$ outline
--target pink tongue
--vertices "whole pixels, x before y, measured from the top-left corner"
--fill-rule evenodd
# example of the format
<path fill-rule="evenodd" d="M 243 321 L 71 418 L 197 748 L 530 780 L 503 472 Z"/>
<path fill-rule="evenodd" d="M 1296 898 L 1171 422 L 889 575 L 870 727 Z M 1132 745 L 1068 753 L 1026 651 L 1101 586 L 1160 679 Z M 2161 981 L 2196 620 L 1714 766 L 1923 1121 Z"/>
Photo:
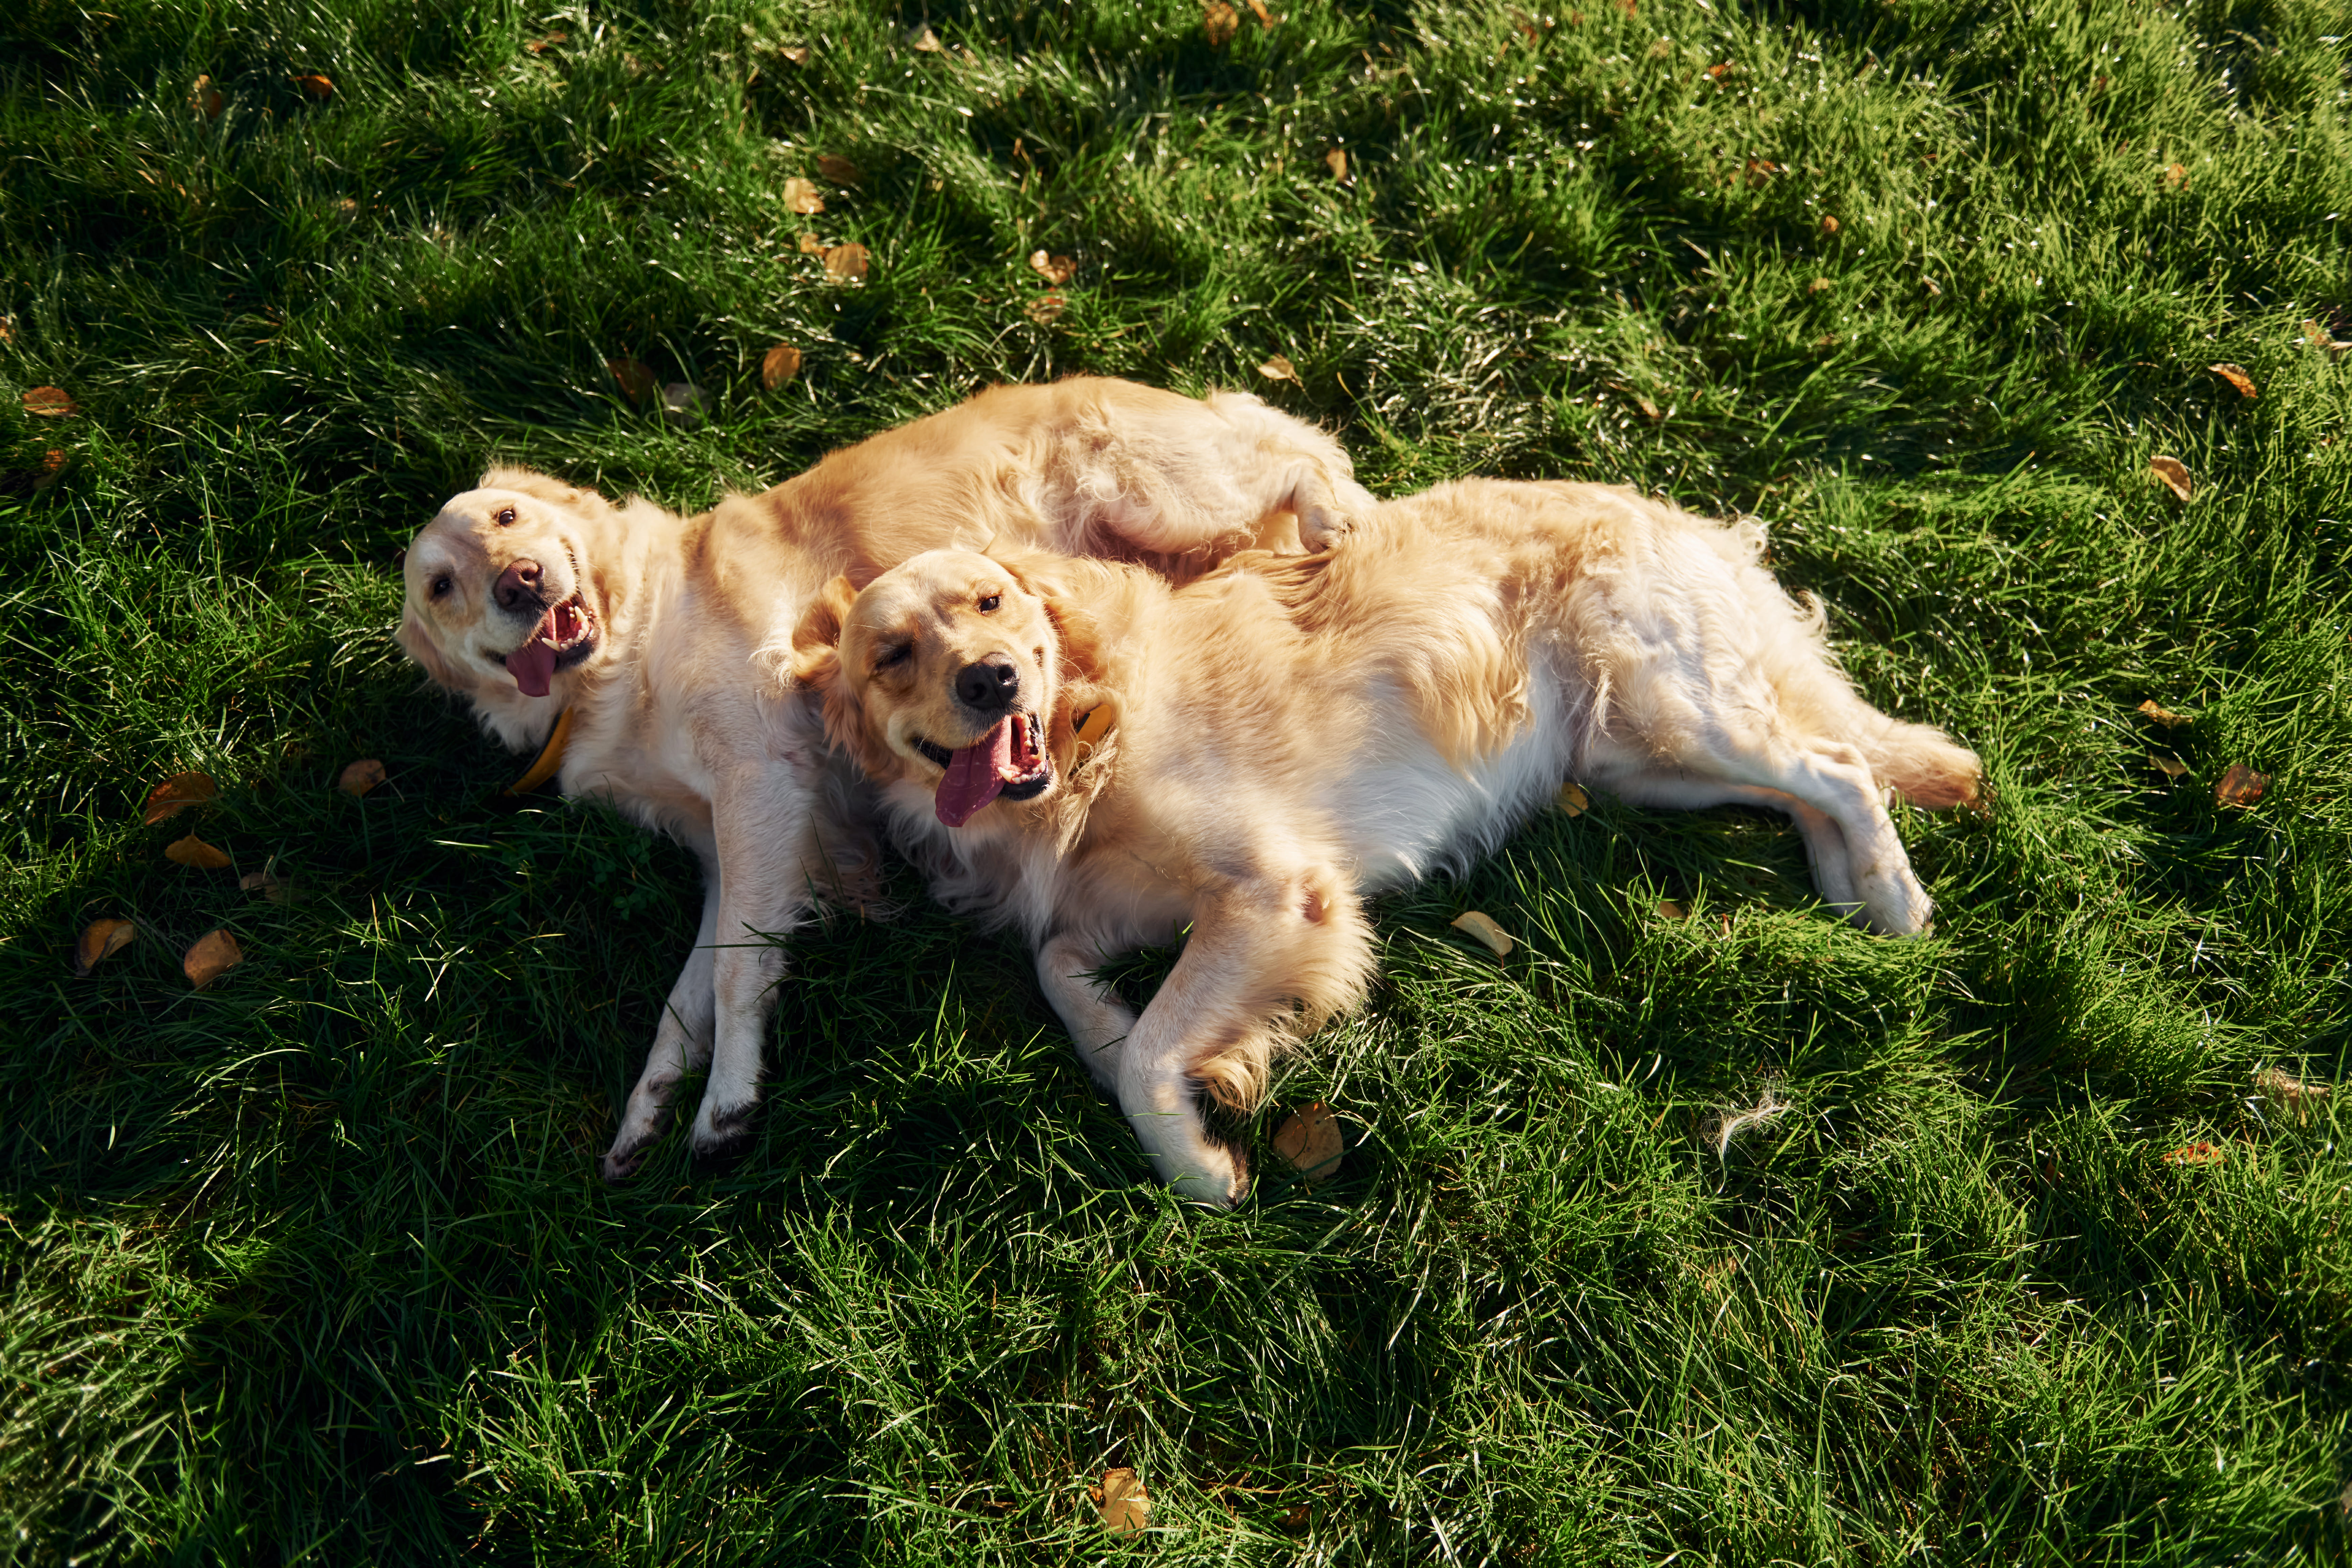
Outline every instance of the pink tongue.
<path fill-rule="evenodd" d="M 935 812 L 940 822 L 950 826 L 961 826 L 994 798 L 1003 789 L 1003 773 L 1011 771 L 1011 722 L 1002 721 L 979 742 L 954 752 L 935 795 Z"/>
<path fill-rule="evenodd" d="M 506 666 L 516 679 L 520 691 L 526 696 L 541 697 L 549 695 L 556 658 L 556 650 L 550 640 L 557 635 L 554 612 L 551 609 L 535 630 L 530 642 L 507 656 Z"/>

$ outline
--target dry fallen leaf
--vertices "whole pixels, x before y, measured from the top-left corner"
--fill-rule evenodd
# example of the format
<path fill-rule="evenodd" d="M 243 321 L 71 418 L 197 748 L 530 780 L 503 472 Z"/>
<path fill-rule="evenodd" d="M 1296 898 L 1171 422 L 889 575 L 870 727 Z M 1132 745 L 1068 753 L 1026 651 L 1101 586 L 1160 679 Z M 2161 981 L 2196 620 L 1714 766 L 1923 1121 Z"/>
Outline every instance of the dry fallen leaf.
<path fill-rule="evenodd" d="M 308 98 L 322 101 L 331 98 L 335 90 L 332 80 L 322 74 L 310 73 L 294 76 L 293 82 Z"/>
<path fill-rule="evenodd" d="M 1571 818 L 1581 815 L 1590 809 L 1590 799 L 1584 791 L 1575 783 L 1566 783 L 1559 791 L 1555 803 L 1558 808 Z"/>
<path fill-rule="evenodd" d="M 1349 179 L 1348 155 L 1344 149 L 1334 148 L 1327 152 L 1324 161 L 1335 180 L 1343 184 L 1348 183 Z"/>
<path fill-rule="evenodd" d="M 1274 1149 L 1312 1186 L 1337 1173 L 1346 1145 L 1335 1114 L 1323 1101 L 1312 1101 L 1287 1119 L 1273 1136 Z"/>
<path fill-rule="evenodd" d="M 944 47 L 933 29 L 926 25 L 908 30 L 908 38 L 910 47 L 919 52 L 941 52 Z"/>
<path fill-rule="evenodd" d="M 1661 900 L 1654 904 L 1654 911 L 1660 918 L 1669 921 L 1681 921 L 1687 918 L 1688 910 L 1684 905 L 1673 900 Z"/>
<path fill-rule="evenodd" d="M 800 254 L 821 258 L 828 248 L 819 236 L 813 232 L 802 232 L 797 238 L 797 247 Z"/>
<path fill-rule="evenodd" d="M 1049 293 L 1032 299 L 1024 308 L 1024 315 L 1030 321 L 1040 326 L 1048 325 L 1060 319 L 1066 310 L 1067 299 L 1059 293 Z"/>
<path fill-rule="evenodd" d="M 355 796 L 363 796 L 384 781 L 386 774 L 381 760 L 364 759 L 349 763 L 340 773 L 335 786 L 343 793 Z"/>
<path fill-rule="evenodd" d="M 1707 68 L 1705 73 L 1707 78 L 1719 80 L 1733 71 L 1736 68 L 1734 62 L 1725 61 Z"/>
<path fill-rule="evenodd" d="M 2209 369 L 2227 381 L 2244 399 L 2252 400 L 2258 397 L 2257 387 L 2248 373 L 2242 367 L 2233 363 L 2222 363 L 2210 365 Z"/>
<path fill-rule="evenodd" d="M 1268 380 L 1276 382 L 1288 381 L 1296 384 L 1302 384 L 1291 362 L 1285 355 L 1275 354 L 1256 367 L 1259 374 Z"/>
<path fill-rule="evenodd" d="M 2255 772 L 2242 763 L 2232 763 L 2215 789 L 2216 799 L 2221 805 L 2243 808 L 2252 806 L 2261 799 L 2271 781 L 2271 775 Z"/>
<path fill-rule="evenodd" d="M 2300 324 L 2305 336 L 2315 347 L 2326 352 L 2333 357 L 2340 355 L 2347 348 L 2352 348 L 2352 342 L 2334 339 L 2330 331 L 2323 327 L 2316 320 L 2307 319 Z"/>
<path fill-rule="evenodd" d="M 782 198 L 788 210 L 797 215 L 812 216 L 823 213 L 825 209 L 824 202 L 814 181 L 794 175 L 784 182 Z"/>
<path fill-rule="evenodd" d="M 1040 248 L 1032 252 L 1027 260 L 1028 267 L 1048 284 L 1056 287 L 1066 285 L 1075 274 L 1075 261 L 1069 257 L 1050 255 L 1045 249 Z"/>
<path fill-rule="evenodd" d="M 805 64 L 810 58 L 811 50 L 807 46 L 782 46 L 776 51 L 786 60 L 796 65 Z"/>
<path fill-rule="evenodd" d="M 25 410 L 29 415 L 50 417 L 64 417 L 77 416 L 79 411 L 78 404 L 68 393 L 56 386 L 43 385 L 29 389 L 23 393 L 20 400 Z"/>
<path fill-rule="evenodd" d="M 630 401 L 642 405 L 653 397 L 656 385 L 653 372 L 640 362 L 627 358 L 609 359 L 605 364 L 623 393 Z"/>
<path fill-rule="evenodd" d="M 2150 761 L 2157 769 L 2171 779 L 2178 779 L 2187 774 L 2189 771 L 2189 767 L 2176 757 L 2167 753 L 2151 753 Z"/>
<path fill-rule="evenodd" d="M 199 938 L 184 954 L 183 970 L 195 989 L 203 990 L 222 973 L 243 962 L 243 953 L 234 936 L 224 930 L 217 929 Z"/>
<path fill-rule="evenodd" d="M 1140 1532 L 1148 1527 L 1151 1500 L 1132 1468 L 1116 1468 L 1104 1472 L 1100 1485 L 1099 1515 L 1105 1529 L 1113 1535 L 1129 1535 Z"/>
<path fill-rule="evenodd" d="M 261 892 L 268 902 L 284 904 L 296 901 L 292 880 L 279 876 L 275 871 L 275 859 L 274 856 L 262 870 L 245 874 L 239 880 L 240 890 Z"/>
<path fill-rule="evenodd" d="M 233 863 L 230 856 L 192 834 L 168 845 L 164 852 L 168 859 L 179 864 L 196 868 L 214 869 L 226 868 Z"/>
<path fill-rule="evenodd" d="M 803 358 L 801 351 L 795 346 L 786 343 L 778 343 L 766 352 L 761 360 L 761 376 L 763 386 L 770 391 L 777 389 L 796 377 L 802 369 Z"/>
<path fill-rule="evenodd" d="M 862 281 L 867 275 L 870 264 L 870 252 L 861 244 L 850 243 L 828 249 L 824 256 L 824 266 L 829 279 L 835 281 Z"/>
<path fill-rule="evenodd" d="M 1819 226 L 1822 234 L 1833 236 L 1840 231 L 1839 220 L 1831 216 L 1823 216 Z"/>
<path fill-rule="evenodd" d="M 856 186 L 861 183 L 862 172 L 856 164 L 845 158 L 827 153 L 817 155 L 816 163 L 820 177 L 836 184 Z"/>
<path fill-rule="evenodd" d="M 524 47 L 530 52 L 535 55 L 542 54 L 549 49 L 567 40 L 569 36 L 568 31 L 557 30 L 526 43 Z"/>
<path fill-rule="evenodd" d="M 225 99 L 221 90 L 213 86 L 209 75 L 200 75 L 195 79 L 192 89 L 190 103 L 192 109 L 208 119 L 217 119 L 225 106 Z"/>
<path fill-rule="evenodd" d="M 2146 700 L 2138 707 L 2137 711 L 2152 720 L 2168 727 L 2175 727 L 2189 721 L 2185 717 L 2165 709 L 2152 700 Z"/>
<path fill-rule="evenodd" d="M 662 395 L 662 415 L 668 423 L 680 427 L 689 427 L 700 424 L 706 410 L 706 400 L 701 388 L 690 383 L 677 383 L 665 385 Z"/>
<path fill-rule="evenodd" d="M 136 931 L 132 922 L 122 920 L 101 920 L 91 922 L 82 932 L 76 944 L 75 972 L 78 976 L 89 976 L 96 964 L 127 946 L 135 937 Z"/>
<path fill-rule="evenodd" d="M 2267 1097 L 2293 1110 L 2299 1120 L 2307 1116 L 2330 1092 L 2328 1086 L 2307 1083 L 2275 1067 L 2260 1069 L 2253 1077 L 2254 1087 Z"/>
<path fill-rule="evenodd" d="M 2224 1152 L 2211 1142 L 2201 1142 L 2185 1145 L 2168 1152 L 2162 1156 L 2163 1163 L 2172 1165 L 2209 1164 L 2221 1163 L 2224 1157 Z"/>
<path fill-rule="evenodd" d="M 1834 285 L 1832 279 L 1825 278 L 1815 278 L 1807 284 L 1808 293 L 1817 294 L 1830 290 Z"/>
<path fill-rule="evenodd" d="M 1452 926 L 1486 945 L 1498 958 L 1507 957 L 1516 945 L 1515 940 L 1487 915 L 1480 911 L 1466 911 L 1450 922 Z"/>
<path fill-rule="evenodd" d="M 1204 33 L 1212 47 L 1221 48 L 1233 38 L 1238 28 L 1239 17 L 1233 6 L 1219 0 L 1214 0 L 1205 7 L 1203 20 Z"/>
<path fill-rule="evenodd" d="M 1632 396 L 1636 406 L 1645 417 L 1653 421 L 1662 420 L 1664 416 L 1657 405 L 1646 396 L 1636 394 Z"/>
<path fill-rule="evenodd" d="M 142 813 L 142 824 L 152 826 L 167 819 L 190 806 L 215 799 L 219 792 L 217 784 L 202 772 L 183 772 L 170 776 L 156 786 L 147 797 Z"/>
<path fill-rule="evenodd" d="M 2192 492 L 2192 481 L 2187 467 L 2176 458 L 2159 455 L 2151 458 L 2149 467 L 2156 477 L 2182 501 L 2189 501 Z"/>

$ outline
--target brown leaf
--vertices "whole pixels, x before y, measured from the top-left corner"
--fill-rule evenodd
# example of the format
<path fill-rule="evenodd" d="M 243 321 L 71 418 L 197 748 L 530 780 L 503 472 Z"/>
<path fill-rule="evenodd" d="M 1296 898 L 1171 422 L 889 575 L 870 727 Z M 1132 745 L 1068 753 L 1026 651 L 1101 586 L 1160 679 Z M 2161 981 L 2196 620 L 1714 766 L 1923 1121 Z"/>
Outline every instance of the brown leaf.
<path fill-rule="evenodd" d="M 137 933 L 131 921 L 110 918 L 93 921 L 82 931 L 75 946 L 75 973 L 79 976 L 89 975 L 96 964 L 130 944 Z"/>
<path fill-rule="evenodd" d="M 1516 945 L 1515 940 L 1487 915 L 1480 911 L 1466 911 L 1450 922 L 1453 928 L 1462 931 L 1488 947 L 1499 958 L 1507 957 Z"/>
<path fill-rule="evenodd" d="M 793 176 L 784 182 L 782 198 L 788 210 L 797 215 L 813 216 L 823 213 L 825 209 L 824 202 L 814 183 L 804 177 Z"/>
<path fill-rule="evenodd" d="M 630 358 L 607 359 L 606 364 L 623 394 L 632 402 L 643 405 L 654 395 L 657 384 L 651 370 L 641 363 Z"/>
<path fill-rule="evenodd" d="M 856 164 L 845 158 L 827 153 L 820 153 L 816 160 L 817 170 L 822 178 L 835 184 L 854 186 L 862 183 L 862 172 Z"/>
<path fill-rule="evenodd" d="M 176 863 L 194 868 L 214 869 L 227 868 L 232 863 L 232 857 L 192 834 L 168 845 L 164 852 L 167 858 Z"/>
<path fill-rule="evenodd" d="M 1060 319 L 1066 310 L 1067 298 L 1056 292 L 1050 292 L 1032 299 L 1024 308 L 1024 315 L 1029 321 L 1041 326 L 1049 325 Z"/>
<path fill-rule="evenodd" d="M 1571 819 L 1590 810 L 1590 798 L 1579 785 L 1571 782 L 1563 784 L 1558 793 L 1555 803 L 1558 808 Z"/>
<path fill-rule="evenodd" d="M 1151 1500 L 1133 1468 L 1120 1467 L 1104 1471 L 1100 1484 L 1099 1518 L 1108 1533 L 1123 1536 L 1139 1533 L 1148 1527 Z"/>
<path fill-rule="evenodd" d="M 829 248 L 824 256 L 824 267 L 829 279 L 836 282 L 861 281 L 867 276 L 870 265 L 870 251 L 861 244 L 851 243 Z"/>
<path fill-rule="evenodd" d="M 220 89 L 213 86 L 209 75 L 199 75 L 193 85 L 190 101 L 191 109 L 208 119 L 217 119 L 225 108 L 225 98 Z"/>
<path fill-rule="evenodd" d="M 2187 467 L 2176 458 L 2159 455 L 2151 458 L 2149 465 L 2151 472 L 2184 503 L 2191 498 L 2192 479 Z"/>
<path fill-rule="evenodd" d="M 1817 294 L 1827 291 L 1834 287 L 1833 281 L 1827 278 L 1815 278 L 1807 284 L 1808 293 Z"/>
<path fill-rule="evenodd" d="M 803 232 L 797 237 L 797 247 L 801 255 L 822 258 L 827 248 L 819 236 L 813 232 Z"/>
<path fill-rule="evenodd" d="M 52 385 L 43 385 L 28 389 L 21 395 L 20 400 L 27 415 L 49 417 L 69 417 L 79 414 L 78 403 L 68 392 Z"/>
<path fill-rule="evenodd" d="M 1746 183 L 1752 187 L 1761 186 L 1769 183 L 1770 176 L 1780 172 L 1780 166 L 1768 160 L 1752 158 L 1746 161 Z"/>
<path fill-rule="evenodd" d="M 1664 920 L 1679 921 L 1687 918 L 1688 910 L 1684 905 L 1673 900 L 1661 900 L 1654 904 L 1654 912 Z"/>
<path fill-rule="evenodd" d="M 209 776 L 200 772 L 183 772 L 170 776 L 156 786 L 147 797 L 142 813 L 142 824 L 152 826 L 167 819 L 190 806 L 213 800 L 219 795 L 218 785 Z"/>
<path fill-rule="evenodd" d="M 1704 74 L 1710 79 L 1719 80 L 1735 70 L 1736 67 L 1733 62 L 1726 61 L 1708 68 Z"/>
<path fill-rule="evenodd" d="M 1234 7 L 1221 0 L 1213 0 L 1204 9 L 1203 24 L 1205 36 L 1213 47 L 1222 48 L 1233 38 L 1238 29 L 1239 18 Z"/>
<path fill-rule="evenodd" d="M 1620 6 L 1628 17 L 1634 17 L 1637 14 L 1637 6 L 1636 0 L 1619 0 Z"/>
<path fill-rule="evenodd" d="M 336 786 L 341 792 L 353 796 L 363 796 L 384 781 L 386 774 L 383 764 L 376 759 L 362 759 L 350 763 L 340 773 Z"/>
<path fill-rule="evenodd" d="M 524 44 L 526 50 L 535 55 L 542 54 L 551 48 L 567 40 L 569 37 L 568 31 L 556 30 Z"/>
<path fill-rule="evenodd" d="M 2215 788 L 2216 799 L 2221 805 L 2242 808 L 2251 807 L 2262 798 L 2271 780 L 2271 775 L 2255 772 L 2242 763 L 2232 763 Z"/>
<path fill-rule="evenodd" d="M 184 954 L 183 970 L 195 989 L 203 990 L 220 975 L 244 961 L 244 956 L 235 937 L 224 930 L 216 929 L 199 938 Z"/>
<path fill-rule="evenodd" d="M 2306 338 L 2315 347 L 2328 353 L 2332 358 L 2338 356 L 2348 348 L 2352 348 L 2352 342 L 2336 340 L 2328 329 L 2325 328 L 2315 320 L 2306 319 L 2300 326 Z"/>
<path fill-rule="evenodd" d="M 1299 1172 L 1310 1187 L 1337 1173 L 1344 1153 L 1345 1141 L 1335 1115 L 1324 1102 L 1312 1101 L 1285 1121 L 1273 1138 L 1274 1148 L 1291 1167 Z"/>
<path fill-rule="evenodd" d="M 1334 179 L 1345 184 L 1349 179 L 1348 155 L 1344 149 L 1335 147 L 1325 153 L 1325 162 Z"/>
<path fill-rule="evenodd" d="M 2244 399 L 2254 400 L 2258 395 L 2257 387 L 2248 373 L 2242 367 L 2233 363 L 2223 363 L 2209 365 L 2209 369 L 2227 381 Z"/>
<path fill-rule="evenodd" d="M 2168 165 L 2164 172 L 2164 176 L 2168 189 L 2176 191 L 2185 186 L 2189 179 L 2189 172 L 2185 166 L 2178 162 Z"/>
<path fill-rule="evenodd" d="M 1049 285 L 1060 287 L 1067 284 L 1075 273 L 1075 263 L 1070 257 L 1050 255 L 1045 249 L 1041 248 L 1032 252 L 1027 260 L 1028 267 Z"/>
<path fill-rule="evenodd" d="M 2222 1163 L 2225 1152 L 2210 1142 L 2199 1142 L 2173 1149 L 2161 1156 L 2163 1163 L 2174 1166 L 2211 1164 Z"/>
<path fill-rule="evenodd" d="M 1654 421 L 1661 421 L 1664 416 L 1654 402 L 1646 396 L 1636 394 L 1632 395 L 1635 405 L 1644 416 Z"/>
<path fill-rule="evenodd" d="M 805 64 L 811 57 L 811 49 L 806 46 L 782 46 L 776 51 L 786 60 L 796 65 Z"/>
<path fill-rule="evenodd" d="M 1840 231 L 1839 220 L 1833 216 L 1825 215 L 1822 219 L 1819 226 L 1822 234 L 1832 236 Z"/>
<path fill-rule="evenodd" d="M 919 52 L 941 52 L 944 47 L 935 32 L 927 25 L 908 30 L 908 38 L 910 47 Z"/>
<path fill-rule="evenodd" d="M 275 870 L 274 856 L 262 871 L 246 873 L 238 881 L 241 890 L 261 892 L 267 900 L 273 903 L 286 904 L 297 901 L 291 879 L 278 876 Z"/>
<path fill-rule="evenodd" d="M 1264 29 L 1270 30 L 1275 24 L 1275 19 L 1270 14 L 1263 0 L 1247 0 L 1248 5 Z"/>
<path fill-rule="evenodd" d="M 44 451 L 42 461 L 42 473 L 36 484 L 36 489 L 46 489 L 56 482 L 62 475 L 68 461 L 66 451 L 58 448 L 48 448 Z"/>
<path fill-rule="evenodd" d="M 2175 756 L 2166 753 L 2151 753 L 2150 760 L 2154 766 L 2169 778 L 2176 780 L 2187 774 L 2190 769 Z"/>
<path fill-rule="evenodd" d="M 799 375 L 803 363 L 802 351 L 791 344 L 779 342 L 765 353 L 761 361 L 761 376 L 763 386 L 768 390 L 776 390 Z"/>
<path fill-rule="evenodd" d="M 331 79 L 323 74 L 310 73 L 297 75 L 292 79 L 294 83 L 307 97 L 318 101 L 324 101 L 333 96 L 335 89 Z"/>
<path fill-rule="evenodd" d="M 2273 1066 L 2257 1071 L 2253 1079 L 2254 1087 L 2265 1096 L 2294 1111 L 2299 1121 L 2305 1119 L 2331 1091 L 2327 1086 L 2308 1083 Z"/>
<path fill-rule="evenodd" d="M 2146 700 L 2138 707 L 2137 711 L 2155 721 L 2168 727 L 2175 727 L 2189 721 L 2187 718 L 2165 709 L 2152 700 Z"/>
<path fill-rule="evenodd" d="M 1274 354 L 1255 368 L 1260 375 L 1273 382 L 1289 381 L 1295 384 L 1302 384 L 1292 363 L 1284 354 Z"/>

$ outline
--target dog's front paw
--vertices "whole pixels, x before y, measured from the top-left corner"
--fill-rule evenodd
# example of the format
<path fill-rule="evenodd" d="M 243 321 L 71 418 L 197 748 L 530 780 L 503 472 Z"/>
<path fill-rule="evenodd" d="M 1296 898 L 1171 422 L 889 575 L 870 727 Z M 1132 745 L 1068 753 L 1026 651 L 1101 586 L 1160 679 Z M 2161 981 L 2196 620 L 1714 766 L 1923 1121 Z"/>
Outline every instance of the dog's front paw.
<path fill-rule="evenodd" d="M 1246 1196 L 1250 1184 L 1246 1163 L 1235 1150 L 1213 1146 L 1196 1152 L 1180 1169 L 1171 1160 L 1163 1171 L 1167 1185 L 1182 1200 L 1222 1209 L 1234 1208 Z"/>

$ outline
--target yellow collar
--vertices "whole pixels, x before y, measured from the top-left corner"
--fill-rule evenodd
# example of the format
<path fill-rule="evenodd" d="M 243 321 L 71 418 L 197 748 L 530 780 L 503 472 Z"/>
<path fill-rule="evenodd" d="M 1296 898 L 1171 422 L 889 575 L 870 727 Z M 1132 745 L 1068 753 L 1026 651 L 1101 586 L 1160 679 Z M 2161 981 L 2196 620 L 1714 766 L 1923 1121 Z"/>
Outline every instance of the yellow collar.
<path fill-rule="evenodd" d="M 562 764 L 566 749 L 573 712 L 567 707 L 559 716 L 542 751 L 525 774 L 504 791 L 504 795 L 510 796 L 527 794 L 555 775 Z"/>

